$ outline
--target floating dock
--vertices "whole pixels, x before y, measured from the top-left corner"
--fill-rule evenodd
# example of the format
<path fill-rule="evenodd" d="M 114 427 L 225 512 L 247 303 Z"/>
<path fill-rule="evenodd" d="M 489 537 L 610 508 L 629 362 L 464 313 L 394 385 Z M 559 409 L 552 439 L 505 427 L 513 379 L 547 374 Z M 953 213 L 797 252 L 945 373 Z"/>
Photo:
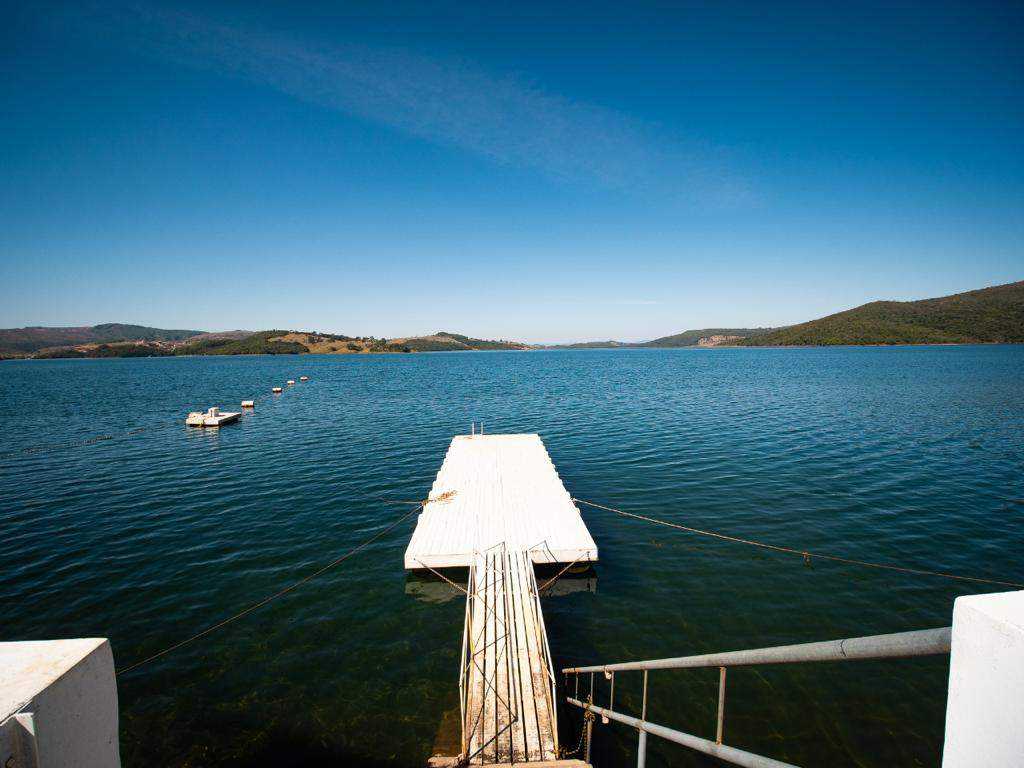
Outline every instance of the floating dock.
<path fill-rule="evenodd" d="M 570 496 L 563 485 L 540 437 L 534 433 L 504 435 L 460 435 L 453 439 L 428 498 L 441 500 L 448 492 L 455 492 L 451 499 L 429 502 L 425 505 L 405 554 L 405 569 L 470 567 L 475 555 L 504 544 L 509 551 L 527 551 L 534 563 L 564 563 L 596 561 L 598 553 L 596 545 Z"/>
<path fill-rule="evenodd" d="M 516 435 L 463 435 L 454 437 L 405 553 L 406 569 L 433 569 L 469 567 L 462 659 L 459 682 L 462 728 L 460 764 L 556 763 L 559 753 L 554 677 L 534 569 L 534 563 L 567 564 L 597 561 L 597 547 L 557 473 L 538 434 Z"/>
<path fill-rule="evenodd" d="M 241 417 L 241 412 L 222 412 L 216 407 L 211 407 L 205 413 L 201 412 L 193 412 L 189 413 L 186 419 L 186 424 L 190 426 L 207 427 L 217 427 L 237 421 Z"/>

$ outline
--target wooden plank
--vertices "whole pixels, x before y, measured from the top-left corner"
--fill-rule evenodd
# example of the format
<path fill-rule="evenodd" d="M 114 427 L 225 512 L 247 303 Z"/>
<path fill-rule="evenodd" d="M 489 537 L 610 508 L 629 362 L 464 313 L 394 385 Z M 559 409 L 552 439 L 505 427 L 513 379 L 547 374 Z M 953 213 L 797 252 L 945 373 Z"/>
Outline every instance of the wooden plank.
<path fill-rule="evenodd" d="M 522 752 L 519 759 L 526 760 L 538 760 L 541 754 L 539 726 L 535 688 L 531 668 L 530 652 L 526 616 L 526 601 L 529 596 L 524 584 L 524 568 L 517 567 L 514 574 L 517 583 L 514 591 L 516 644 L 517 650 L 517 673 L 522 693 L 522 722 L 520 732 L 522 740 Z M 522 556 L 519 552 L 512 555 L 521 561 Z"/>
<path fill-rule="evenodd" d="M 510 652 L 513 662 L 510 666 L 512 674 L 512 694 L 517 700 L 517 719 L 511 731 L 509 760 L 527 761 L 531 758 L 526 735 L 535 719 L 532 688 L 527 690 L 527 696 L 523 694 L 524 675 L 522 670 L 529 669 L 527 649 L 521 642 L 522 631 L 521 569 L 521 552 L 507 552 L 506 585 L 507 613 L 510 624 Z"/>
<path fill-rule="evenodd" d="M 470 572 L 469 584 L 470 594 L 466 597 L 469 604 L 466 619 L 469 624 L 468 632 L 469 642 L 467 680 L 467 703 L 465 708 L 464 741 L 469 755 L 475 755 L 482 747 L 483 709 L 485 696 L 483 668 L 486 637 L 486 622 L 482 620 L 486 610 L 485 601 L 486 592 L 482 587 L 482 581 L 486 576 L 486 558 L 478 556 Z"/>
<path fill-rule="evenodd" d="M 553 708 L 550 696 L 548 669 L 545 659 L 546 655 L 547 641 L 541 628 L 538 603 L 534 601 L 532 596 L 537 590 L 536 581 L 531 562 L 528 568 L 524 568 L 522 577 L 524 600 L 528 600 L 528 609 L 524 611 L 524 628 L 531 651 L 529 655 L 529 672 L 532 682 L 537 719 L 538 738 L 540 753 L 535 759 L 542 760 L 556 758 L 554 730 L 556 723 L 553 717 Z"/>
<path fill-rule="evenodd" d="M 512 734 L 518 722 L 518 710 L 513 706 L 511 679 L 511 665 L 517 661 L 513 658 L 511 642 L 513 627 L 508 610 L 508 567 L 507 554 L 502 547 L 495 555 L 495 621 L 501 639 L 499 643 L 501 658 L 495 672 L 495 691 L 497 718 L 495 752 L 497 761 L 507 761 L 511 759 Z"/>
<path fill-rule="evenodd" d="M 494 558 L 492 553 L 486 557 L 485 573 L 483 587 L 485 612 L 482 620 L 485 627 L 485 649 L 483 654 L 484 664 L 481 672 L 484 682 L 483 712 L 481 734 L 482 739 L 480 761 L 490 763 L 495 762 L 494 740 L 496 731 L 497 714 L 493 680 L 497 656 L 497 637 L 493 611 L 494 599 Z"/>

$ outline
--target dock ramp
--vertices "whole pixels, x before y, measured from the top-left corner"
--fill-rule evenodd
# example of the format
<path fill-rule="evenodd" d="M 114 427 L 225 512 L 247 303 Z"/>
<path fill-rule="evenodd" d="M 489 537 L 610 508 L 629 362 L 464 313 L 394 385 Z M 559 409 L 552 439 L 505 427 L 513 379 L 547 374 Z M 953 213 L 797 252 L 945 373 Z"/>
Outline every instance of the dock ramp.
<path fill-rule="evenodd" d="M 554 760 L 557 754 L 554 678 L 532 562 L 526 553 L 497 547 L 478 556 L 471 567 L 466 611 L 460 689 L 463 706 L 463 752 L 472 764 L 515 763 Z"/>

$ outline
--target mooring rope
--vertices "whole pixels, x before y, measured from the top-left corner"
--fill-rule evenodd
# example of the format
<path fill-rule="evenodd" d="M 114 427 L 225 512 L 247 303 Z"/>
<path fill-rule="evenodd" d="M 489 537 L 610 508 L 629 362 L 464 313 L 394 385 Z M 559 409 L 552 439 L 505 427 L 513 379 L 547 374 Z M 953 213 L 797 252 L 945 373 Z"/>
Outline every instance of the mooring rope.
<path fill-rule="evenodd" d="M 439 578 L 447 583 L 451 587 L 456 590 L 460 591 L 467 595 L 467 597 L 474 597 L 476 594 L 471 594 L 468 590 L 455 582 L 436 569 L 422 562 L 422 560 L 416 559 L 416 562 Z"/>
<path fill-rule="evenodd" d="M 590 562 L 589 553 L 585 553 L 580 555 L 574 560 L 563 568 L 554 576 L 537 588 L 538 596 L 544 590 L 556 581 L 563 575 L 581 561 Z"/>
<path fill-rule="evenodd" d="M 119 676 L 128 673 L 203 637 L 251 613 L 276 599 L 285 595 L 348 559 L 391 531 L 414 514 L 430 500 L 428 499 L 406 512 L 387 526 L 342 555 L 292 584 L 252 604 L 240 611 L 214 624 L 191 636 L 128 666 L 114 671 Z"/>
<path fill-rule="evenodd" d="M 784 553 L 802 556 L 806 563 L 810 563 L 812 559 L 817 559 L 913 574 L 939 577 L 948 579 L 1020 588 L 1024 589 L 1024 583 L 1020 583 L 927 570 L 884 563 L 866 561 L 835 555 L 787 547 L 696 528 L 630 512 L 578 498 L 572 498 L 574 502 L 628 517 L 696 534 Z"/>
<path fill-rule="evenodd" d="M 168 421 L 153 424 L 121 432 L 97 435 L 91 437 L 57 443 L 49 443 L 39 444 L 9 451 L 0 454 L 0 459 L 11 459 L 20 456 L 38 453 L 71 449 L 93 445 L 106 441 L 135 436 L 147 432 L 152 432 L 162 430 L 179 423 Z"/>

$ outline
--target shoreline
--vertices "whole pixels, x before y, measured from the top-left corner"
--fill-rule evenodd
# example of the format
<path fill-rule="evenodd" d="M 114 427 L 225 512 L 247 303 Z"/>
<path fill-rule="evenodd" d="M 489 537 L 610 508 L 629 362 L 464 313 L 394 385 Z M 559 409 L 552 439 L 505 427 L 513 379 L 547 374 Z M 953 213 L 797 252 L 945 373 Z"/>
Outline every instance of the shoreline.
<path fill-rule="evenodd" d="M 695 345 L 676 347 L 621 346 L 607 347 L 526 347 L 519 349 L 467 349 L 390 351 L 261 353 L 239 354 L 139 355 L 74 356 L 62 357 L 54 356 L 38 357 L 32 356 L 0 357 L 0 363 L 19 361 L 43 362 L 53 360 L 97 360 L 226 358 L 299 357 L 321 356 L 329 357 L 395 356 L 475 353 L 576 352 L 630 351 L 643 352 L 740 350 L 802 350 L 903 348 L 997 346 L 1024 346 L 1024 342 L 930 342 L 926 343 L 882 343 L 815 345 L 719 345 L 709 346 Z"/>

